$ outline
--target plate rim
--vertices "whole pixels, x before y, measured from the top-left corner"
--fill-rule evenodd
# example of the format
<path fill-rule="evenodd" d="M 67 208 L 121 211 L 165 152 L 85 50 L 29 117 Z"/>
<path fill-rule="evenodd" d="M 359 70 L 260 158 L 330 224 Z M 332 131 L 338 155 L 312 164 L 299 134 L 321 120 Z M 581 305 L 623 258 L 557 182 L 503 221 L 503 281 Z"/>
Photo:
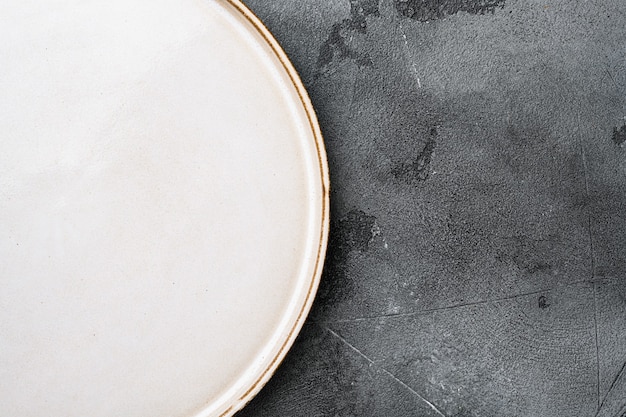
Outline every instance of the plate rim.
<path fill-rule="evenodd" d="M 218 0 L 232 8 L 244 18 L 270 48 L 282 67 L 286 72 L 292 85 L 305 112 L 309 126 L 313 135 L 318 161 L 318 167 L 320 174 L 321 196 L 321 223 L 319 240 L 314 269 L 305 298 L 295 320 L 282 344 L 267 366 L 257 375 L 254 381 L 238 399 L 232 400 L 229 407 L 218 416 L 227 417 L 244 408 L 268 382 L 284 359 L 293 344 L 307 317 L 313 303 L 321 278 L 328 240 L 330 217 L 330 185 L 328 163 L 322 132 L 312 103 L 304 85 L 298 73 L 281 46 L 261 20 L 240 0 Z"/>

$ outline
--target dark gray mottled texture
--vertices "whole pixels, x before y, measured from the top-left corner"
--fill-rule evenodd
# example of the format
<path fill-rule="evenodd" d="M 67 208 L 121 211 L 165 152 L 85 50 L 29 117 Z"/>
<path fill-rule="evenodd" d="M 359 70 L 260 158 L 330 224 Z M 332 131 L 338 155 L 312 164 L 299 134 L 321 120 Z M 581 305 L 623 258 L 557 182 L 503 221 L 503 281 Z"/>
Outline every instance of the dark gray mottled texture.
<path fill-rule="evenodd" d="M 598 340 L 600 391 L 600 401 L 613 406 L 626 406 L 626 332 L 624 328 L 626 321 L 626 280 L 609 280 L 596 283 L 596 295 L 598 310 L 597 318 L 598 324 Z M 607 397 L 610 390 L 612 395 Z"/>
<path fill-rule="evenodd" d="M 330 323 L 328 326 L 374 361 L 437 405 L 443 414 L 453 416 L 463 412 L 467 415 L 510 416 L 582 416 L 594 414 L 596 406 L 596 361 L 595 352 L 592 284 L 583 284 L 516 298 L 456 308 L 383 318 Z M 539 306 L 540 296 L 544 302 L 544 309 Z"/>
<path fill-rule="evenodd" d="M 545 0 L 343 0 L 325 1 L 249 0 L 245 1 L 275 35 L 298 70 L 312 98 L 324 134 L 331 173 L 331 237 L 323 280 L 309 322 L 276 376 L 241 416 L 412 416 L 501 417 L 620 416 L 626 406 L 626 108 L 626 2 L 615 0 L 596 2 Z"/>
<path fill-rule="evenodd" d="M 238 416 L 265 416 L 270 417 L 290 415 L 316 416 L 409 416 L 417 414 L 426 417 L 437 417 L 436 413 L 392 376 L 363 356 L 353 348 L 345 343 L 329 330 L 314 324 L 310 324 L 306 326 L 290 352 L 289 356 L 265 388 L 263 394 L 254 399 Z"/>

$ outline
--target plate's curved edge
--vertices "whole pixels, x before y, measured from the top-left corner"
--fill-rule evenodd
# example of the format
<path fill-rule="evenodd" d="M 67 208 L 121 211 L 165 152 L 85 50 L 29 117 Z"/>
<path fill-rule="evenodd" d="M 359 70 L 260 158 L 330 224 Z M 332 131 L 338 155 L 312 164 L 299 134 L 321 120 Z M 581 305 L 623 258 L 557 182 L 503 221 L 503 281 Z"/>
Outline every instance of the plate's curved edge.
<path fill-rule="evenodd" d="M 304 303 L 286 339 L 271 362 L 251 386 L 239 399 L 220 415 L 220 417 L 227 417 L 242 409 L 262 388 L 270 379 L 286 355 L 299 333 L 310 310 L 321 279 L 322 270 L 327 247 L 329 228 L 330 198 L 330 183 L 326 152 L 320 127 L 312 104 L 305 87 L 293 65 L 280 45 L 258 17 L 245 5 L 239 0 L 222 0 L 237 10 L 255 29 L 269 45 L 288 75 L 304 108 L 314 137 L 321 176 L 322 196 L 322 218 L 318 250 L 314 270 Z"/>

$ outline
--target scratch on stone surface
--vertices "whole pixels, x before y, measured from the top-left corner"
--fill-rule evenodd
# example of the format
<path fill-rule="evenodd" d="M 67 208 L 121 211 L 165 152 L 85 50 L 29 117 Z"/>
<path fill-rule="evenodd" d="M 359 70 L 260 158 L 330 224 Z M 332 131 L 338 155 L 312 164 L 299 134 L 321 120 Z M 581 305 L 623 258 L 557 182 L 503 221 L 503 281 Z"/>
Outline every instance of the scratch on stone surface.
<path fill-rule="evenodd" d="M 578 137 L 580 150 L 583 164 L 584 178 L 586 200 L 589 201 L 590 195 L 589 176 L 585 150 L 584 149 L 580 132 L 580 111 L 578 114 Z M 588 220 L 588 230 L 589 236 L 591 272 L 591 278 L 593 282 L 595 275 L 595 258 L 593 240 L 592 222 L 591 211 L 587 208 Z"/>
<path fill-rule="evenodd" d="M 598 323 L 597 319 L 598 313 L 598 308 L 595 279 L 595 258 L 593 241 L 592 220 L 591 210 L 587 206 L 588 233 L 590 257 L 590 265 L 591 269 L 590 274 L 591 281 L 593 282 L 594 325 L 596 363 L 597 377 L 596 381 L 597 385 L 597 403 L 598 411 L 601 407 L 600 392 L 600 360 L 598 338 Z M 589 201 L 590 193 L 588 167 L 580 129 L 581 121 L 581 115 L 579 110 L 577 120 L 578 140 L 583 166 L 585 191 L 586 201 Z"/>
<path fill-rule="evenodd" d="M 421 88 L 421 84 L 416 65 L 413 57 L 411 53 L 408 45 L 408 41 L 404 27 L 401 22 L 398 22 L 399 27 L 402 38 L 403 36 L 404 54 L 405 58 L 410 66 L 411 66 L 414 77 L 416 80 L 419 88 Z"/>
<path fill-rule="evenodd" d="M 511 300 L 518 298 L 547 293 L 556 290 L 559 286 L 548 288 L 546 288 L 529 292 L 498 298 L 458 304 L 447 306 L 419 310 L 407 313 L 385 314 L 352 318 L 318 322 L 318 324 L 324 324 L 347 323 L 372 320 L 387 318 L 398 318 L 416 316 L 435 312 L 452 310 L 460 308 L 469 307 Z M 580 280 L 564 285 L 568 287 L 574 286 L 582 284 L 589 283 L 589 280 Z"/>
<path fill-rule="evenodd" d="M 410 387 L 390 372 L 384 368 L 375 364 L 373 360 L 372 360 L 362 352 L 338 334 L 328 327 L 324 327 L 327 331 L 367 361 L 370 365 L 375 366 L 402 386 L 418 398 L 425 403 L 435 412 L 442 417 L 446 417 L 435 405 Z"/>
<path fill-rule="evenodd" d="M 443 417 L 446 417 L 433 403 L 429 401 L 414 390 L 390 372 L 383 368 L 380 368 L 383 372 L 392 378 L 398 383 L 410 392 L 412 393 L 424 402 L 434 411 L 439 415 Z"/>
<path fill-rule="evenodd" d="M 595 341 L 596 360 L 597 380 L 597 406 L 599 411 L 601 405 L 600 398 L 600 361 L 598 339 L 598 325 L 597 321 L 598 311 L 597 305 L 598 307 L 597 298 L 596 284 L 594 281 L 593 286 L 594 308 L 594 319 Z"/>
<path fill-rule="evenodd" d="M 621 368 L 617 374 L 614 378 L 607 392 L 601 402 L 599 403 L 598 410 L 595 416 L 597 417 L 602 409 L 606 400 L 611 392 L 617 384 L 620 379 L 624 373 L 624 372 L 626 368 L 626 360 L 625 360 Z M 625 407 L 626 409 L 626 404 Z"/>
<path fill-rule="evenodd" d="M 615 86 L 615 87 L 619 88 L 619 87 L 610 71 L 607 69 L 605 69 L 606 72 L 611 80 Z"/>

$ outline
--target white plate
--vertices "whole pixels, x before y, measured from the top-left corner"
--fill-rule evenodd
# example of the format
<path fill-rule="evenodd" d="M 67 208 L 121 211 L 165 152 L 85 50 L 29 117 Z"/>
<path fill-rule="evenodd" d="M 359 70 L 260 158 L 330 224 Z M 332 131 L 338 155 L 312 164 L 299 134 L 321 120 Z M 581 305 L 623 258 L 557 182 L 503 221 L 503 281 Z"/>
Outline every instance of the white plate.
<path fill-rule="evenodd" d="M 306 317 L 319 281 L 328 229 L 328 179 L 323 144 L 311 104 L 294 70 L 270 34 L 251 13 L 235 0 L 22 0 L 0 4 L 0 359 L 0 415 L 15 417 L 175 417 L 232 415 L 262 387 L 281 361 Z"/>

